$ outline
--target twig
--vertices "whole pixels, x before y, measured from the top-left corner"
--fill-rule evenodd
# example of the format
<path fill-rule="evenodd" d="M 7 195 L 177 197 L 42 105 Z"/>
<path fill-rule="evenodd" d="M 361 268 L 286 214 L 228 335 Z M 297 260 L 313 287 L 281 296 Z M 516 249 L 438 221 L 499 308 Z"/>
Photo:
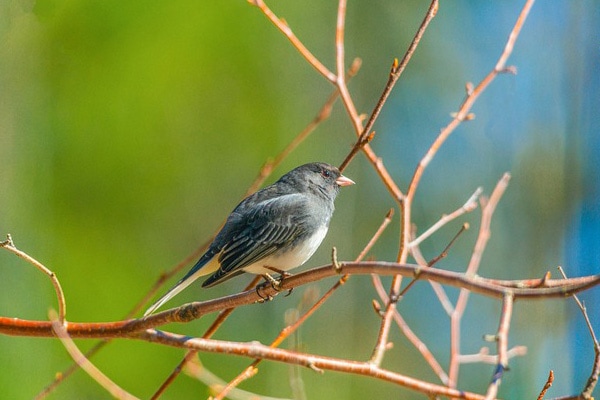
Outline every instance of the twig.
<path fill-rule="evenodd" d="M 375 123 L 383 107 L 399 78 L 412 57 L 426 30 L 429 24 L 434 17 L 438 8 L 438 0 L 433 0 L 430 4 L 425 16 L 411 42 L 400 63 L 395 59 L 389 74 L 387 83 L 370 116 L 364 128 L 344 82 L 336 82 L 340 91 L 343 103 L 354 126 L 358 139 L 350 152 L 340 166 L 342 172 L 354 157 L 359 149 L 363 151 L 375 169 L 383 183 L 395 201 L 400 205 L 403 201 L 405 196 L 394 181 L 381 160 L 374 152 L 368 144 L 374 134 L 371 130 Z M 343 48 L 343 44 L 338 44 L 336 39 L 336 49 Z M 341 59 L 340 53 L 336 51 L 336 59 Z M 343 35 L 339 36 L 343 41 Z"/>
<path fill-rule="evenodd" d="M 104 388 L 114 397 L 118 399 L 133 400 L 138 398 L 133 396 L 113 382 L 88 360 L 84 355 L 77 347 L 69 335 L 65 328 L 64 323 L 57 319 L 56 314 L 52 309 L 49 314 L 53 330 L 61 341 L 68 352 L 73 359 L 87 374 Z"/>
<path fill-rule="evenodd" d="M 362 130 L 356 143 L 341 165 L 339 170 L 344 170 L 359 150 L 363 148 L 372 138 L 372 134 L 371 130 L 389 96 L 398 80 L 408 64 L 420 42 L 429 24 L 436 14 L 439 6 L 438 0 L 435 0 L 431 2 L 424 19 L 419 27 L 403 57 L 401 63 L 395 58 L 391 68 L 387 83 L 370 116 Z"/>
<path fill-rule="evenodd" d="M 495 399 L 504 373 L 508 368 L 508 335 L 510 324 L 510 320 L 512 316 L 513 302 L 513 294 L 507 293 L 503 299 L 503 306 L 498 331 L 496 337 L 497 342 L 498 356 L 497 366 L 486 394 L 486 400 L 491 400 Z"/>
<path fill-rule="evenodd" d="M 342 101 L 347 109 L 352 121 L 355 125 L 355 129 L 358 130 L 357 126 L 361 124 L 361 120 L 350 95 L 347 87 L 344 75 L 344 57 L 345 53 L 344 36 L 345 26 L 346 6 L 347 0 L 338 0 L 338 6 L 335 37 L 335 55 L 337 75 L 334 83 L 339 91 Z M 344 169 L 342 165 L 340 170 Z"/>
<path fill-rule="evenodd" d="M 469 225 L 465 223 L 444 249 L 439 255 L 435 257 L 427 263 L 427 267 L 431 268 L 440 260 L 446 257 L 450 248 L 461 234 L 468 229 Z M 416 271 L 414 278 L 398 295 L 398 300 L 402 299 L 411 287 L 419 280 L 420 276 L 420 271 Z"/>
<path fill-rule="evenodd" d="M 315 117 L 310 122 L 277 156 L 272 159 L 267 161 L 261 168 L 258 175 L 255 180 L 250 186 L 246 193 L 248 195 L 258 190 L 267 178 L 283 161 L 294 150 L 314 131 L 319 124 L 329 118 L 332 109 L 339 96 L 339 92 L 337 89 L 332 92 Z M 355 76 L 360 69 L 362 62 L 360 58 L 355 58 L 347 72 L 347 81 Z"/>
<path fill-rule="evenodd" d="M 47 268 L 41 263 L 26 253 L 16 248 L 10 234 L 7 234 L 7 240 L 0 242 L 0 248 L 3 248 L 21 258 L 35 267 L 49 277 L 54 288 L 57 299 L 59 312 L 58 313 L 58 319 L 61 323 L 65 323 L 66 311 L 66 303 L 63 290 L 56 274 Z"/>
<path fill-rule="evenodd" d="M 478 98 L 499 73 L 506 72 L 505 64 L 512 51 L 517 38 L 529 12 L 533 4 L 534 0 L 527 0 L 510 34 L 504 49 L 494 69 L 474 88 L 468 91 L 468 95 L 459 108 L 459 110 L 449 124 L 442 129 L 440 133 L 419 163 L 414 173 L 408 188 L 404 204 L 401 226 L 402 231 L 400 239 L 399 252 L 397 259 L 400 263 L 405 261 L 405 248 L 410 229 L 411 204 L 417 187 L 424 171 L 443 143 L 462 121 L 466 120 L 473 105 Z M 400 285 L 399 281 L 395 280 L 392 284 L 393 288 L 398 290 Z"/>
<path fill-rule="evenodd" d="M 395 302 L 387 301 L 387 310 L 384 314 L 384 318 L 376 346 L 372 356 L 371 361 L 378 364 L 382 361 L 385 348 L 383 339 L 389 332 L 390 323 L 386 319 L 392 315 L 396 319 L 395 314 L 399 314 L 395 310 Z M 478 189 L 461 208 L 457 210 L 447 218 L 443 218 L 434 225 L 438 225 L 437 229 L 449 221 L 465 213 L 473 210 L 477 206 L 473 204 L 481 193 L 481 189 Z M 412 281 L 399 293 L 397 286 L 400 281 L 397 277 L 394 277 L 391 290 L 392 296 L 395 296 L 396 300 L 401 299 L 405 294 L 415 283 L 419 278 L 420 274 L 416 273 Z M 468 229 L 468 224 L 463 224 L 463 226 L 442 252 L 438 256 L 427 263 L 427 267 L 431 267 L 441 259 L 446 256 L 449 249 L 461 233 Z M 446 305 L 448 311 L 453 307 L 447 307 L 450 303 L 442 288 L 438 286 L 434 286 L 434 290 L 438 293 L 438 297 L 442 303 Z M 404 203 L 404 210 L 411 206 Z M 430 235 L 433 231 L 430 228 Z M 386 297 L 389 299 L 392 297 Z"/>
<path fill-rule="evenodd" d="M 45 398 L 55 389 L 67 378 L 72 374 L 79 369 L 79 365 L 74 361 L 68 368 L 56 374 L 56 376 L 54 380 L 40 391 L 34 398 L 34 400 L 41 400 Z M 107 344 L 111 341 L 109 340 L 104 340 L 97 342 L 94 346 L 84 353 L 84 358 L 89 359 L 99 351 Z"/>
<path fill-rule="evenodd" d="M 447 215 L 443 215 L 439 220 L 424 232 L 417 238 L 410 241 L 408 245 L 411 249 L 416 246 L 420 244 L 438 230 L 445 225 L 451 221 L 467 213 L 474 211 L 477 207 L 477 201 L 483 190 L 480 186 L 463 205 L 458 209 Z"/>
<path fill-rule="evenodd" d="M 442 286 L 438 283 L 430 280 L 429 283 L 438 298 L 438 300 L 449 317 L 454 312 L 454 306 L 451 302 L 446 292 Z M 419 265 L 425 267 L 429 264 L 421 253 L 419 246 L 411 247 L 411 253 L 414 258 Z"/>
<path fill-rule="evenodd" d="M 467 277 L 475 275 L 479 267 L 482 255 L 490 236 L 490 228 L 492 217 L 496 207 L 508 184 L 510 177 L 509 173 L 505 173 L 499 181 L 494 189 L 490 198 L 482 208 L 482 214 L 480 228 L 477 240 L 468 266 L 466 272 Z M 456 383 L 460 366 L 457 360 L 460 353 L 460 322 L 466 308 L 470 292 L 469 290 L 461 289 L 453 312 L 451 315 L 451 343 L 450 366 L 449 373 L 451 386 Z"/>
<path fill-rule="evenodd" d="M 585 306 L 575 294 L 573 298 L 577 304 L 582 313 L 592 340 L 595 355 L 591 373 L 580 395 L 584 399 L 591 399 L 600 374 L 600 345 L 598 341 L 594 330 L 590 320 Z M 568 279 L 563 269 L 559 266 L 558 268 L 563 278 Z"/>
<path fill-rule="evenodd" d="M 370 362 L 378 366 L 382 361 L 387 345 L 391 321 L 396 307 L 395 302 L 397 300 L 401 284 L 401 276 L 395 276 L 392 280 L 391 288 L 389 292 L 389 300 L 386 306 L 380 326 L 376 343 L 373 350 Z M 430 5 L 426 14 L 401 64 L 394 62 L 391 73 L 381 99 L 375 109 L 378 114 L 386 99 L 393 88 L 399 76 L 410 59 L 423 34 L 430 22 L 434 17 L 438 8 L 438 0 L 433 0 Z M 407 198 L 395 184 L 391 185 L 388 181 L 388 177 L 380 172 L 380 176 L 388 189 L 401 208 L 401 223 L 400 248 L 398 253 L 397 262 L 403 263 L 407 261 L 408 252 L 407 241 L 411 218 L 411 204 L 412 198 Z M 370 160 L 370 148 L 367 144 L 361 147 Z M 359 136 L 367 135 L 368 131 L 357 126 L 357 132 L 361 132 Z M 342 99 L 346 105 L 347 101 L 342 94 Z M 371 123 L 374 123 L 375 119 L 373 117 Z"/>
<path fill-rule="evenodd" d="M 336 75 L 327 69 L 304 45 L 295 35 L 291 29 L 284 20 L 277 17 L 266 5 L 263 0 L 247 0 L 252 5 L 258 7 L 269 20 L 286 36 L 291 43 L 306 60 L 313 67 L 330 82 L 335 83 L 336 81 Z"/>
<path fill-rule="evenodd" d="M 484 250 L 490 237 L 490 229 L 492 217 L 496 207 L 499 201 L 507 187 L 510 179 L 510 173 L 505 173 L 496 186 L 482 213 L 482 219 L 478 238 L 466 272 L 468 274 L 475 274 L 479 267 Z"/>
<path fill-rule="evenodd" d="M 412 330 L 404 319 L 396 309 L 393 315 L 394 320 L 404 335 L 421 354 L 424 359 L 429 365 L 444 385 L 447 385 L 448 381 L 448 376 L 435 357 L 431 352 L 426 345 Z M 374 286 L 381 300 L 386 303 L 389 301 L 388 296 L 378 275 L 373 274 L 372 277 Z"/>
<path fill-rule="evenodd" d="M 200 363 L 197 361 L 188 363 L 185 368 L 185 373 L 190 376 L 206 384 L 212 392 L 220 391 L 227 383 L 208 370 Z M 229 394 L 229 398 L 233 400 L 290 400 L 283 398 L 278 398 L 260 395 L 239 389 L 233 389 Z M 216 397 L 209 397 L 209 400 L 216 400 Z"/>
<path fill-rule="evenodd" d="M 550 370 L 549 373 L 547 380 L 537 399 L 538 400 L 543 400 L 543 397 L 544 399 L 546 393 L 552 385 L 552 384 L 554 380 L 554 374 L 552 370 Z"/>
<path fill-rule="evenodd" d="M 446 257 L 447 257 L 449 250 L 454 243 L 455 243 L 459 236 L 465 232 L 470 227 L 468 223 L 464 223 L 459 230 L 444 249 L 439 255 L 435 257 L 427 263 L 427 267 L 432 267 L 441 260 Z M 406 290 L 405 288 L 404 293 Z"/>
<path fill-rule="evenodd" d="M 478 353 L 474 354 L 463 354 L 459 356 L 458 361 L 462 364 L 475 363 L 498 364 L 498 355 L 489 354 L 489 349 L 486 347 L 482 347 Z M 510 359 L 519 356 L 523 356 L 527 354 L 527 346 L 515 346 L 507 350 L 507 358 Z"/>

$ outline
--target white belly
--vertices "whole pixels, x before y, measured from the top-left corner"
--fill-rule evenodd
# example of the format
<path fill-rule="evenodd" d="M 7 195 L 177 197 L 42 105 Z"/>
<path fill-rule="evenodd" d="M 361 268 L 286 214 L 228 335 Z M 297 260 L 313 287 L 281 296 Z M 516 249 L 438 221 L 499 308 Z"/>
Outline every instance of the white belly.
<path fill-rule="evenodd" d="M 323 225 L 313 236 L 305 240 L 304 243 L 298 245 L 294 248 L 284 253 L 277 253 L 248 266 L 242 269 L 246 272 L 257 274 L 273 273 L 273 270 L 264 267 L 270 267 L 278 270 L 285 271 L 295 268 L 305 263 L 314 253 L 318 248 L 325 236 L 328 230 L 327 226 Z"/>

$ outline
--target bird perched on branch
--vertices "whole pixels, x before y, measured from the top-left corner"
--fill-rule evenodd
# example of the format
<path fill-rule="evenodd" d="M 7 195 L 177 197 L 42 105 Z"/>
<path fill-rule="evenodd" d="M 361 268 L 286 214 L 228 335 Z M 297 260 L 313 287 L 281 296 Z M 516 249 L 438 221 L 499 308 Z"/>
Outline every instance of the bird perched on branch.
<path fill-rule="evenodd" d="M 342 175 L 336 167 L 325 163 L 310 163 L 298 167 L 283 175 L 278 181 L 247 197 L 234 209 L 208 249 L 191 269 L 180 281 L 145 312 L 144 316 L 151 314 L 201 276 L 210 275 L 203 283 L 202 287 L 210 287 L 245 272 L 261 275 L 271 282 L 277 282 L 269 275 L 274 272 L 281 274 L 306 262 L 315 252 L 327 233 L 330 220 L 334 210 L 334 201 L 341 187 L 355 184 L 352 180 Z"/>

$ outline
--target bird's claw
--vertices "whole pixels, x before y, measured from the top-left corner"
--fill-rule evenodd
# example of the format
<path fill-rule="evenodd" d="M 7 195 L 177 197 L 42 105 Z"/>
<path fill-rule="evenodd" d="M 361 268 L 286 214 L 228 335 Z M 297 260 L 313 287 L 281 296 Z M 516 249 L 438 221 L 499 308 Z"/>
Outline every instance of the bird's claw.
<path fill-rule="evenodd" d="M 260 298 L 259 302 L 263 303 L 269 301 L 270 301 L 274 298 L 272 296 L 268 295 L 264 296 L 261 292 L 261 287 L 262 289 L 263 285 L 257 285 L 255 290 L 257 294 Z"/>

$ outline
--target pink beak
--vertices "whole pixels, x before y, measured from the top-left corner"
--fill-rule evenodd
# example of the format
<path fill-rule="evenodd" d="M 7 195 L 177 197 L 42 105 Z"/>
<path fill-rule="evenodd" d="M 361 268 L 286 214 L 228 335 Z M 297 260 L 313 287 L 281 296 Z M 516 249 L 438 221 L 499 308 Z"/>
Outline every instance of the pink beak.
<path fill-rule="evenodd" d="M 343 175 L 342 175 L 336 179 L 336 182 L 340 187 L 347 186 L 355 184 L 355 182 L 348 178 Z"/>

